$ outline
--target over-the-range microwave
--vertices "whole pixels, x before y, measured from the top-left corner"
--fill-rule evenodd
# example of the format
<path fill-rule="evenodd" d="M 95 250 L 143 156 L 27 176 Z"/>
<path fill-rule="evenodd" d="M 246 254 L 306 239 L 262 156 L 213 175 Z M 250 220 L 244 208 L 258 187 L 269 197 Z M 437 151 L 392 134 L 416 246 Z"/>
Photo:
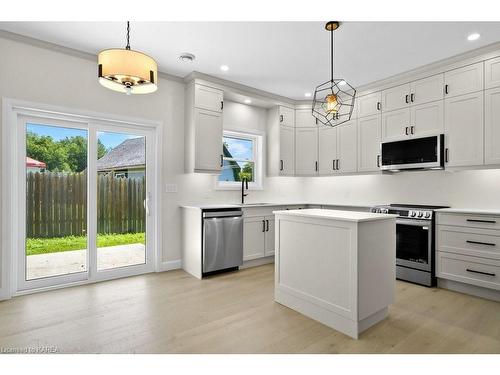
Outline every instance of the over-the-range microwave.
<path fill-rule="evenodd" d="M 444 169 L 444 134 L 439 135 L 388 142 L 381 143 L 381 158 L 380 169 L 388 171 L 395 171 L 417 169 Z"/>

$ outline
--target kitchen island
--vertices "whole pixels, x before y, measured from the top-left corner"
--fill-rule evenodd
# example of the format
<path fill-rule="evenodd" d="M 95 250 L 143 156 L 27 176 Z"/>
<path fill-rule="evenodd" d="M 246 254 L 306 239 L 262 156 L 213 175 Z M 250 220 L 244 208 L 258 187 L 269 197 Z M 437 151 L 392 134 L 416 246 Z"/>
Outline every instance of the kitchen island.
<path fill-rule="evenodd" d="M 304 209 L 302 210 L 274 211 L 276 223 L 275 248 L 275 301 L 356 339 L 361 332 L 387 317 L 389 305 L 394 302 L 395 290 L 395 254 L 396 244 L 395 215 L 379 214 L 374 213 L 317 209 Z"/>

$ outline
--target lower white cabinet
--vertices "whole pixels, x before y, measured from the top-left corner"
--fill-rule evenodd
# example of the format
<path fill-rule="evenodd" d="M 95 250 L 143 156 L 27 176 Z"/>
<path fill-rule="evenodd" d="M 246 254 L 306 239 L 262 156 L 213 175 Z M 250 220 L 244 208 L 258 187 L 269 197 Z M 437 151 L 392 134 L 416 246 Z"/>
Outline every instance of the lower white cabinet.
<path fill-rule="evenodd" d="M 357 147 L 358 153 L 358 172 L 369 172 L 380 171 L 380 154 L 381 132 L 381 115 L 376 115 L 362 118 L 358 120 L 358 143 Z"/>
<path fill-rule="evenodd" d="M 485 143 L 484 148 L 485 158 L 485 164 L 491 165 L 492 164 L 500 164 L 500 87 L 499 87 L 485 91 L 485 138 L 484 136 Z"/>
<path fill-rule="evenodd" d="M 317 174 L 318 170 L 318 128 L 295 128 L 295 174 L 299 176 L 312 176 Z"/>
<path fill-rule="evenodd" d="M 445 158 L 446 166 L 450 167 L 455 166 L 469 166 L 482 165 L 484 160 L 483 152 L 484 148 L 483 93 L 483 91 L 463 95 L 445 99 Z"/>
<path fill-rule="evenodd" d="M 244 218 L 243 239 L 243 260 L 246 261 L 264 257 L 274 255 L 274 216 L 259 216 L 257 217 L 252 217 Z"/>

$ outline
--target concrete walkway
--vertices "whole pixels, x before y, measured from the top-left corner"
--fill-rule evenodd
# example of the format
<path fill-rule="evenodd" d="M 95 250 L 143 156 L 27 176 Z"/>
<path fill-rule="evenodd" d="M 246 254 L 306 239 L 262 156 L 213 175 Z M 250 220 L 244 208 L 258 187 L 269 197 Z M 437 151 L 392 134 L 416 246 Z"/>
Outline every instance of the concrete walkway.
<path fill-rule="evenodd" d="M 45 254 L 32 255 L 27 257 L 27 273 L 28 279 L 31 279 L 86 271 L 87 267 L 86 263 L 87 249 Z M 110 269 L 120 267 L 141 264 L 145 264 L 145 245 L 141 244 L 131 244 L 125 245 L 97 248 L 97 264 L 98 270 Z"/>

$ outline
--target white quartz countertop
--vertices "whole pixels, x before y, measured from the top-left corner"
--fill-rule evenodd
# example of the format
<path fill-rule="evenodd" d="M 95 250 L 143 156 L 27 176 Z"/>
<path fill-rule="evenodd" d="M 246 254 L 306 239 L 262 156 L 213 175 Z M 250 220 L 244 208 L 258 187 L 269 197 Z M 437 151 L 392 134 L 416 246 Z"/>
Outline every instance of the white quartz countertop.
<path fill-rule="evenodd" d="M 330 203 L 304 202 L 266 202 L 262 203 L 257 203 L 235 204 L 210 204 L 206 203 L 194 204 L 187 204 L 181 205 L 181 207 L 190 208 L 206 209 L 227 208 L 242 208 L 265 207 L 289 206 L 302 205 L 307 205 L 330 206 L 341 207 L 364 208 L 372 208 L 370 207 L 381 205 L 380 203 L 366 204 L 349 204 L 341 203 L 343 204 Z"/>
<path fill-rule="evenodd" d="M 346 221 L 357 222 L 361 222 L 379 220 L 395 219 L 398 215 L 373 213 L 369 212 L 346 211 L 325 209 L 304 209 L 300 210 L 291 210 L 273 211 L 275 215 L 307 217 L 314 218 Z"/>
<path fill-rule="evenodd" d="M 500 208 L 485 209 L 463 208 L 445 208 L 443 209 L 438 209 L 437 212 L 440 213 L 451 213 L 468 214 L 489 215 L 500 215 Z"/>

